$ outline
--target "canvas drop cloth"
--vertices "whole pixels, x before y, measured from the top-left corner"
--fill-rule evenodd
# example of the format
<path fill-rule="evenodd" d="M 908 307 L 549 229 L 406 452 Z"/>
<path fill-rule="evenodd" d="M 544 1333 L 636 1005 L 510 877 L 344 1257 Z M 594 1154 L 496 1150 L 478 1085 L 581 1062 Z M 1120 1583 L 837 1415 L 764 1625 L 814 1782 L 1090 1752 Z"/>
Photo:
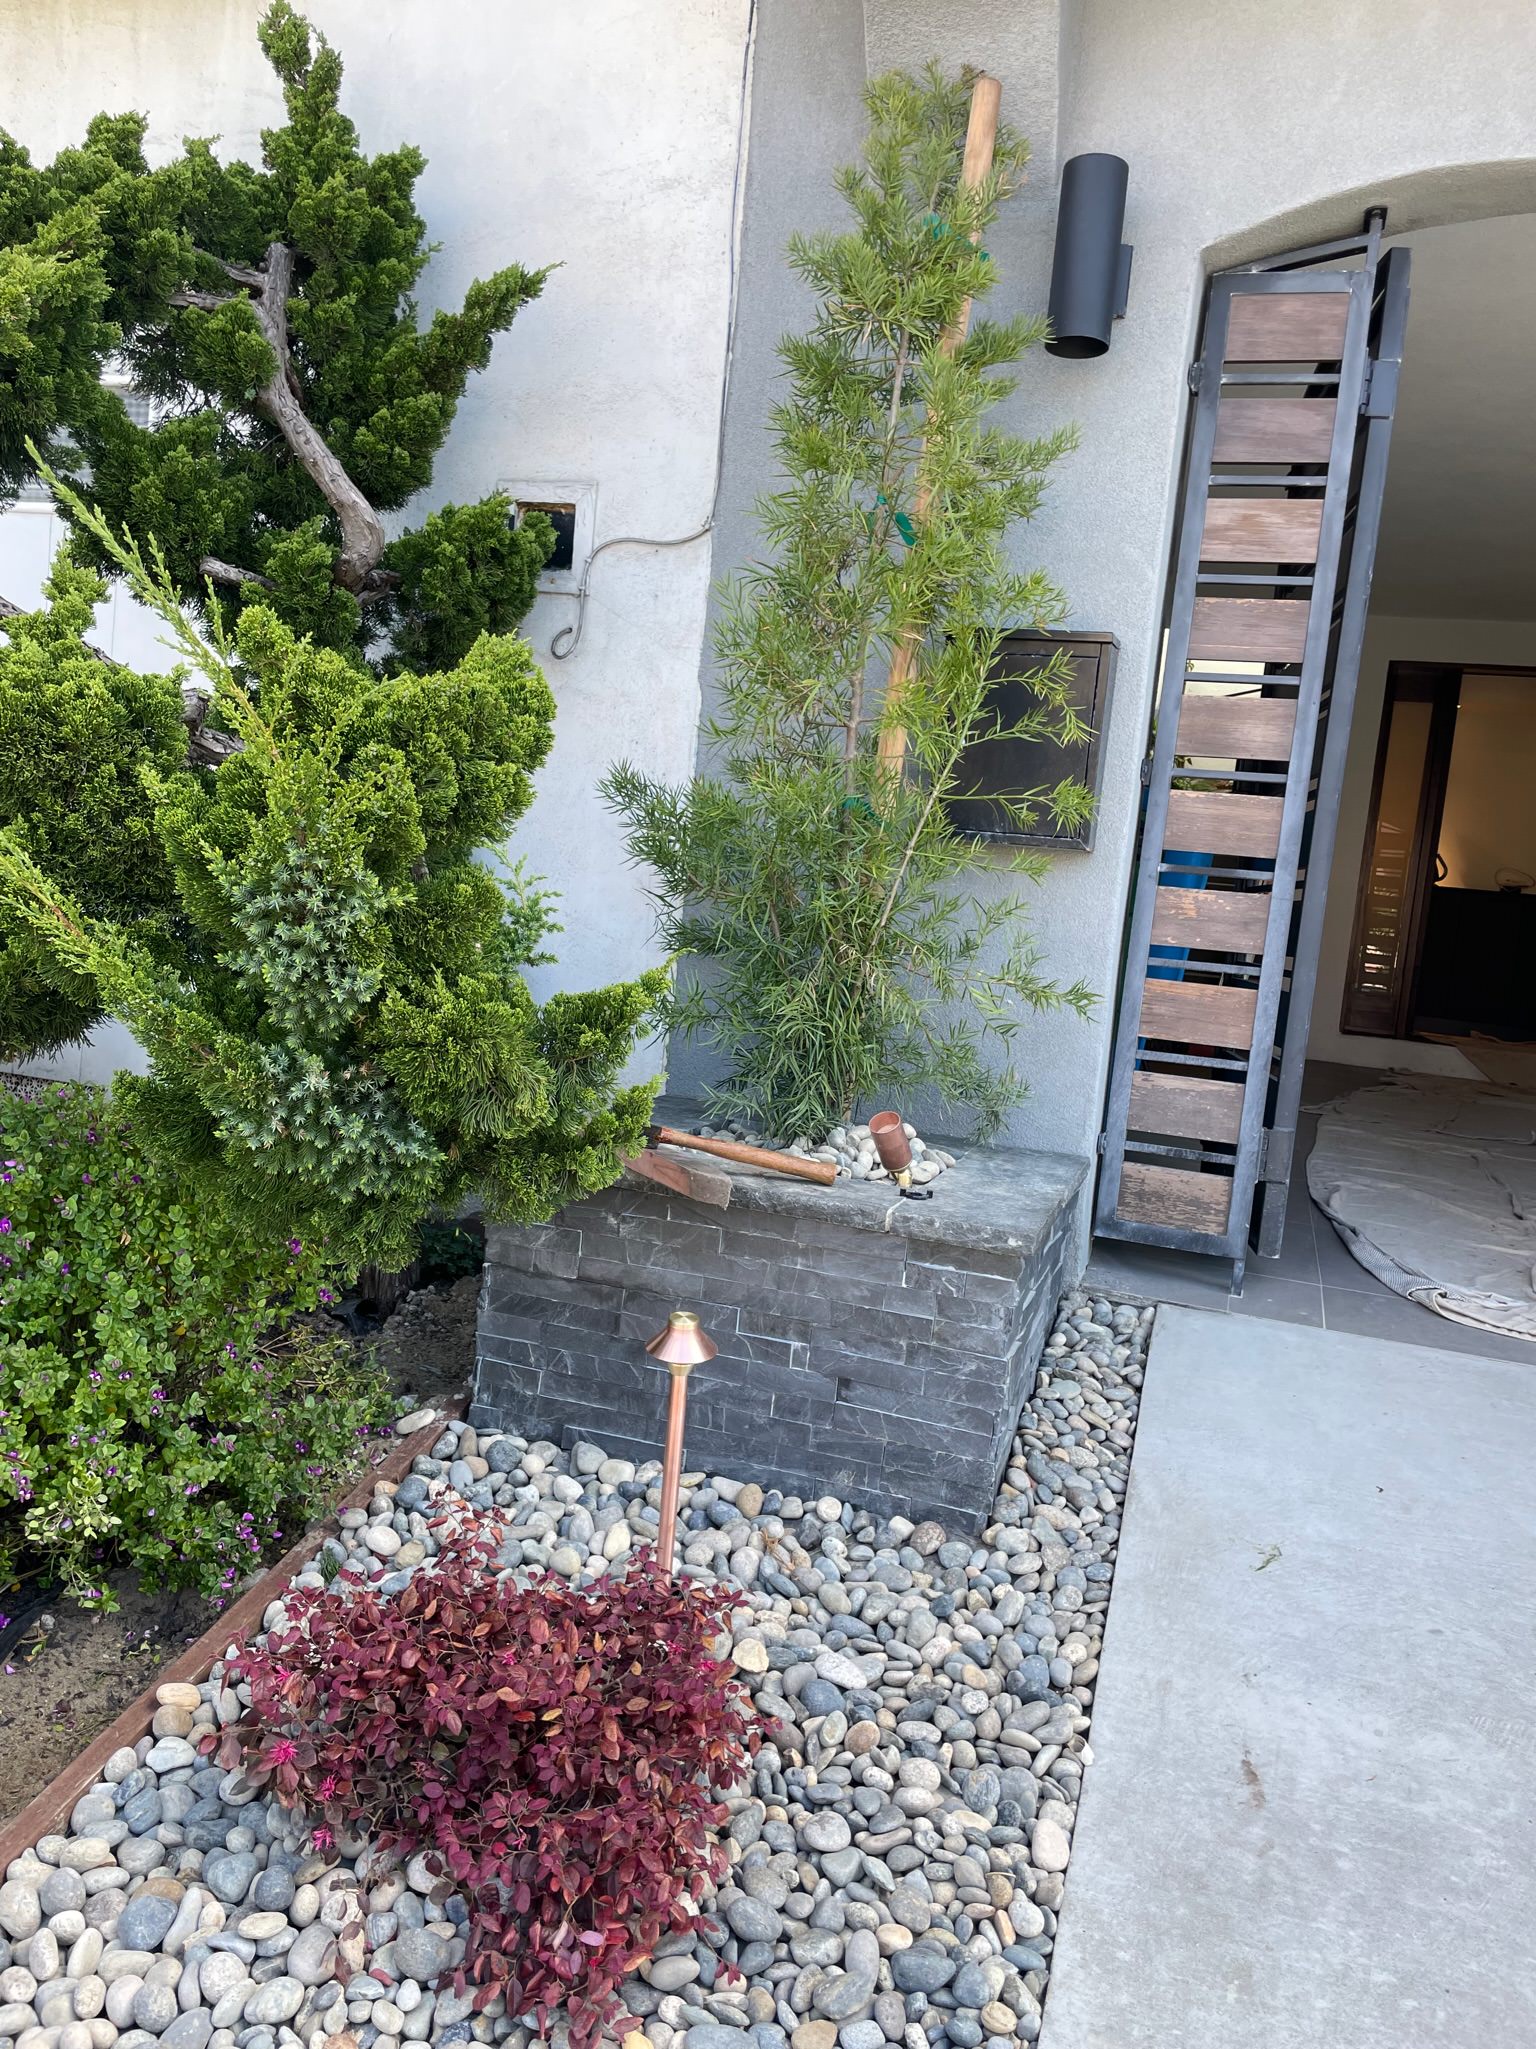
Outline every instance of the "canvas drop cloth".
<path fill-rule="evenodd" d="M 1350 1093 L 1325 1107 L 1307 1169 L 1309 1189 L 1357 1261 L 1387 1286 L 1453 1320 L 1536 1342 L 1536 1090 L 1478 1081 L 1404 1075 Z"/>

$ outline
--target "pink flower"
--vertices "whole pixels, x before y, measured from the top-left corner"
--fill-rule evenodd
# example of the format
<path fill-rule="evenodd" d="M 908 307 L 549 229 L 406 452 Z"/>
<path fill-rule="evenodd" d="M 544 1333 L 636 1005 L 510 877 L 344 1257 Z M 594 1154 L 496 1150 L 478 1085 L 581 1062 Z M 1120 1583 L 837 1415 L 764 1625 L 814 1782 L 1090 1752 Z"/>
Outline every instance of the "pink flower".
<path fill-rule="evenodd" d="M 278 1739 L 271 1746 L 267 1753 L 266 1762 L 274 1767 L 293 1763 L 297 1755 L 296 1745 L 290 1739 Z"/>
<path fill-rule="evenodd" d="M 322 1824 L 312 1831 L 312 1841 L 316 1850 L 324 1851 L 333 1847 L 335 1839 L 333 1831 L 329 1827 Z"/>

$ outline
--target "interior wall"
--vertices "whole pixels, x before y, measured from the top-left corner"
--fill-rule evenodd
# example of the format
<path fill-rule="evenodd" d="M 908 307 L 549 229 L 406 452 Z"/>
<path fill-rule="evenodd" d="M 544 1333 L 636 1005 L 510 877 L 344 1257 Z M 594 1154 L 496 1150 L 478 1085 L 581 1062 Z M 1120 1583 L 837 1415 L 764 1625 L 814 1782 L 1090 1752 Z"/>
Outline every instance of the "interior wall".
<path fill-rule="evenodd" d="M 1474 674 L 1463 678 L 1446 788 L 1438 851 L 1447 864 L 1446 886 L 1489 892 L 1498 888 L 1497 875 L 1501 869 L 1519 869 L 1536 877 L 1536 676 L 1513 674 Z"/>
<path fill-rule="evenodd" d="M 1398 1067 L 1412 1072 L 1469 1075 L 1476 1071 L 1453 1047 L 1342 1032 L 1339 1022 L 1349 965 L 1357 886 L 1363 856 L 1388 666 L 1395 661 L 1463 663 L 1491 666 L 1536 666 L 1536 621 L 1371 616 L 1368 622 L 1340 802 L 1338 828 L 1311 1021 L 1309 1056 L 1360 1067 Z M 1524 817 L 1536 821 L 1531 768 L 1526 769 Z M 1536 868 L 1536 860 L 1515 864 Z"/>
<path fill-rule="evenodd" d="M 596 485 L 596 536 L 690 536 L 704 525 L 712 505 L 731 275 L 735 176 L 750 0 L 668 0 L 664 12 L 618 0 L 539 8 L 524 0 L 455 0 L 379 6 L 368 0 L 301 0 L 302 11 L 340 49 L 347 72 L 342 101 L 370 150 L 415 142 L 430 160 L 416 195 L 430 235 L 442 244 L 418 287 L 422 317 L 459 300 L 471 279 L 510 261 L 559 266 L 468 388 L 430 489 L 401 518 L 416 520 L 438 503 L 479 499 L 501 484 L 552 479 Z M 554 748 L 513 844 L 563 897 L 558 964 L 530 975 L 537 993 L 610 983 L 657 960 L 650 910 L 595 785 L 615 759 L 630 755 L 658 776 L 686 777 L 694 762 L 710 542 L 613 550 L 596 563 L 581 648 L 565 663 L 547 660 L 550 638 L 573 617 L 569 596 L 540 596 L 525 626 L 558 700 Z M 261 126 L 281 118 L 280 96 L 254 36 L 263 0 L 0 0 L 0 124 L 46 160 L 103 107 L 148 112 L 150 154 L 163 161 L 187 134 L 220 136 L 222 152 L 255 158 Z M 38 568 L 48 517 L 16 512 L 8 566 Z M 90 1051 L 66 1054 L 57 1071 L 104 1079 L 123 1058 L 122 1034 Z M 661 1052 L 648 1048 L 635 1071 L 654 1073 Z"/>

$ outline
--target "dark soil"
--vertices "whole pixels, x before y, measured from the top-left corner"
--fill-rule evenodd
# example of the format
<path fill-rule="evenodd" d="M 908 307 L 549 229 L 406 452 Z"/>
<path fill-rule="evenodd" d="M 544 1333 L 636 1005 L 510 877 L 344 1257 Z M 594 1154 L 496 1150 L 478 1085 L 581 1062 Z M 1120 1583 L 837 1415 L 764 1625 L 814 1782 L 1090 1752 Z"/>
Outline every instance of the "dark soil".
<path fill-rule="evenodd" d="M 216 1619 L 213 1607 L 195 1592 L 145 1594 L 126 1568 L 109 1580 L 120 1606 L 113 1615 L 82 1611 L 65 1598 L 46 1611 L 0 1661 L 0 1825 L 20 1810 Z M 380 1327 L 359 1337 L 359 1343 L 373 1347 L 395 1390 L 415 1406 L 439 1406 L 466 1393 L 473 1370 L 478 1274 L 470 1274 L 445 1289 L 423 1288 L 407 1296 Z M 0 1588 L 0 1613 L 7 1612 L 8 1591 Z"/>
<path fill-rule="evenodd" d="M 406 1297 L 377 1335 L 378 1359 L 399 1394 L 415 1398 L 417 1405 L 439 1405 L 463 1395 L 469 1388 L 474 1368 L 477 1303 L 481 1277 L 478 1272 L 464 1276 L 447 1289 L 424 1288 Z"/>
<path fill-rule="evenodd" d="M 86 1613 L 65 1599 L 46 1612 L 0 1665 L 0 1823 L 22 1808 L 210 1624 L 212 1611 L 205 1599 L 191 1592 L 151 1594 L 140 1592 L 133 1574 L 123 1569 L 108 1581 L 121 1604 L 116 1614 Z"/>

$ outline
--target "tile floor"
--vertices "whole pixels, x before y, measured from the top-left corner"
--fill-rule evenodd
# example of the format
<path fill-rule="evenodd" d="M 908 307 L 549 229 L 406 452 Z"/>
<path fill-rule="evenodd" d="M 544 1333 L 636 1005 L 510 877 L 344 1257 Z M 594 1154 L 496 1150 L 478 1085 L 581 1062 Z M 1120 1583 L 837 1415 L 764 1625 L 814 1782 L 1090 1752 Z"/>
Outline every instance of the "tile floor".
<path fill-rule="evenodd" d="M 1225 1261 L 1101 1239 L 1095 1240 L 1084 1282 L 1119 1294 L 1228 1313 L 1536 1365 L 1536 1345 L 1521 1339 L 1499 1337 L 1453 1321 L 1393 1293 L 1355 1261 L 1307 1193 L 1305 1161 L 1317 1134 L 1317 1110 L 1335 1095 L 1375 1079 L 1370 1071 L 1317 1061 L 1308 1065 L 1302 1110 L 1281 1251 L 1275 1260 L 1250 1258 L 1241 1297 L 1230 1294 L 1230 1268 Z"/>

